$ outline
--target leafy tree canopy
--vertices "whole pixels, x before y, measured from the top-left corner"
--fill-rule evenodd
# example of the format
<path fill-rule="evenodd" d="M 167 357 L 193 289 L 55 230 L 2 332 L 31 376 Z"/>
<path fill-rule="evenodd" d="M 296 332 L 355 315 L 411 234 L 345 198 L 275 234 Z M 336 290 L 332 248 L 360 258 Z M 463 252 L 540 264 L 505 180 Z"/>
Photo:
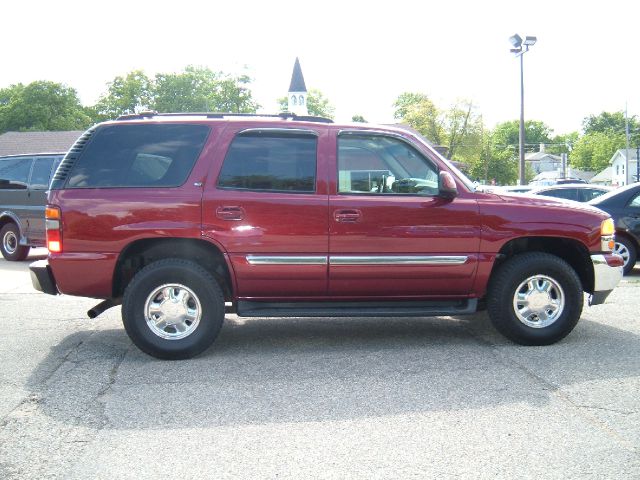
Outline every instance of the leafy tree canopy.
<path fill-rule="evenodd" d="M 614 153 L 619 149 L 624 147 L 626 143 L 626 137 L 624 133 L 616 133 L 609 131 L 600 132 L 594 131 L 581 136 L 574 144 L 573 149 L 569 157 L 571 165 L 576 168 L 583 170 L 599 172 L 607 167 Z"/>
<path fill-rule="evenodd" d="M 17 84 L 4 89 L 0 89 L 0 133 L 8 131 L 79 130 L 85 129 L 93 123 L 88 111 L 81 105 L 75 89 L 51 81 L 36 81 L 27 85 Z"/>
<path fill-rule="evenodd" d="M 353 115 L 351 120 L 353 121 L 351 122 L 367 123 L 367 121 L 362 115 L 356 114 L 358 115 Z"/>
<path fill-rule="evenodd" d="M 416 130 L 430 141 L 436 145 L 442 145 L 443 133 L 443 126 L 440 116 L 440 112 L 434 103 L 425 94 L 412 92 L 405 92 L 400 95 L 393 104 L 394 108 L 394 118 L 395 118 L 409 125 Z"/>
<path fill-rule="evenodd" d="M 123 76 L 117 76 L 113 81 L 108 84 L 108 90 L 100 99 L 94 108 L 98 116 L 101 120 L 112 119 L 124 114 L 136 113 L 144 110 L 148 110 L 152 100 L 152 93 L 153 85 L 151 80 L 140 70 L 135 70 Z"/>

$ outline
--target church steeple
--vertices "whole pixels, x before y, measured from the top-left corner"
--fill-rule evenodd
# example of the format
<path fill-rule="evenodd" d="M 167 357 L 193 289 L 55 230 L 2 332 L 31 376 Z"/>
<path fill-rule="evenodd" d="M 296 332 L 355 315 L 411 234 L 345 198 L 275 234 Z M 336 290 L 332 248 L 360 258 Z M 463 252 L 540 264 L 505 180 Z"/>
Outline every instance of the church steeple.
<path fill-rule="evenodd" d="M 299 60 L 296 56 L 296 58 L 291 79 L 288 95 L 288 109 L 289 111 L 298 115 L 308 115 L 307 104 L 307 91 Z"/>

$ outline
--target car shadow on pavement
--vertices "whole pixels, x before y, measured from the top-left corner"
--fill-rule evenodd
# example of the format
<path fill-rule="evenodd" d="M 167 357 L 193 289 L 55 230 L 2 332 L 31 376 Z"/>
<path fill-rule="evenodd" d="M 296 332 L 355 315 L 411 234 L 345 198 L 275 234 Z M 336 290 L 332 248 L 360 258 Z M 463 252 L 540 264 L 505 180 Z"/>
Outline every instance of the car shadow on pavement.
<path fill-rule="evenodd" d="M 242 320 L 230 315 L 213 347 L 195 359 L 173 362 L 153 359 L 132 346 L 122 329 L 75 332 L 56 345 L 31 375 L 26 386 L 41 400 L 40 408 L 57 421 L 80 423 L 108 428 L 145 429 L 243 425 L 294 422 L 347 421 L 358 418 L 484 408 L 516 404 L 536 406 L 547 404 L 556 390 L 571 391 L 576 385 L 640 376 L 639 338 L 627 331 L 588 320 L 581 321 L 575 331 L 561 343 L 545 347 L 522 347 L 510 343 L 494 333 L 485 314 L 462 320 L 447 318 L 371 319 L 355 318 Z"/>

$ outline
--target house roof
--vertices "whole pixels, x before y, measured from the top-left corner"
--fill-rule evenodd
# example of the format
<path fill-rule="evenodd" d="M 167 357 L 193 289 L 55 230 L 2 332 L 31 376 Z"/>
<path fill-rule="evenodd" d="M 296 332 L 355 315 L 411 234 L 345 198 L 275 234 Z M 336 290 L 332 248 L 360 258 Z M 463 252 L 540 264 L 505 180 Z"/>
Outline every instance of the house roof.
<path fill-rule="evenodd" d="M 539 161 L 546 158 L 550 159 L 553 161 L 559 162 L 561 161 L 561 157 L 557 155 L 552 154 L 545 152 L 536 152 L 534 153 L 527 153 L 525 156 L 525 160 L 530 161 Z"/>
<path fill-rule="evenodd" d="M 300 63 L 298 58 L 296 58 L 289 88 L 289 92 L 307 92 L 305 83 L 301 68 Z"/>
<path fill-rule="evenodd" d="M 78 138 L 82 135 L 83 131 L 46 131 L 44 132 L 8 132 L 0 135 L 0 156 L 13 155 L 43 153 L 56 153 L 68 151 Z"/>
<path fill-rule="evenodd" d="M 611 166 L 610 165 L 590 179 L 590 183 L 611 182 L 612 180 L 612 174 L 613 170 Z"/>
<path fill-rule="evenodd" d="M 626 158 L 626 152 L 627 152 L 626 148 L 624 148 L 616 151 L 609 162 L 609 163 L 613 163 L 617 156 L 619 156 L 624 159 Z M 637 159 L 637 149 L 635 148 L 630 147 L 629 150 L 629 161 L 636 161 Z"/>

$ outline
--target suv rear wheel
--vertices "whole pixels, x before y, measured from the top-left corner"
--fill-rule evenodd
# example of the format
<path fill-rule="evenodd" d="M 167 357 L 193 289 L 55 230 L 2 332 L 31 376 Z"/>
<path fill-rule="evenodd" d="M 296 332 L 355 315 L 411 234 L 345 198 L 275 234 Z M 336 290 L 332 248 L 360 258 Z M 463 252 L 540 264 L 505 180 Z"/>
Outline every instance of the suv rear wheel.
<path fill-rule="evenodd" d="M 571 332 L 580 318 L 583 304 L 583 292 L 580 280 L 570 265 L 560 258 L 550 254 L 538 252 L 517 255 L 505 261 L 491 277 L 487 298 L 487 307 L 492 322 L 497 330 L 512 341 L 524 345 L 547 345 L 559 341 Z"/>
<path fill-rule="evenodd" d="M 26 246 L 19 245 L 19 238 L 20 236 L 18 226 L 14 223 L 8 223 L 0 229 L 0 251 L 5 259 L 9 261 L 20 261 L 25 259 L 28 255 L 30 248 Z"/>
<path fill-rule="evenodd" d="M 206 350 L 216 338 L 223 323 L 225 310 L 223 294 L 217 282 L 205 269 L 190 261 L 178 259 L 167 259 L 152 263 L 138 272 L 127 287 L 123 298 L 122 313 L 124 327 L 134 344 L 148 354 L 161 359 L 183 359 L 192 357 Z"/>

